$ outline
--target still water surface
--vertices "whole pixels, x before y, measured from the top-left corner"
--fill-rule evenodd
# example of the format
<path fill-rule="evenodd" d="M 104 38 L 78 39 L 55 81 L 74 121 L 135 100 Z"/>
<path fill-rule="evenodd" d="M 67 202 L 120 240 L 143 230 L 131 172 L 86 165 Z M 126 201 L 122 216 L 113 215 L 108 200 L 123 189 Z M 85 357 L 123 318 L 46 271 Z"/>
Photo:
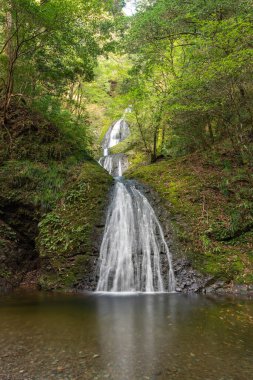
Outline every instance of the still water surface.
<path fill-rule="evenodd" d="M 168 294 L 125 296 L 49 294 L 36 292 L 32 293 L 17 293 L 0 297 L 0 380 L 49 380 L 53 379 L 90 380 L 102 379 L 125 380 L 248 380 L 253 379 L 253 301 L 245 299 L 218 298 L 206 296 L 187 296 L 175 294 Z"/>

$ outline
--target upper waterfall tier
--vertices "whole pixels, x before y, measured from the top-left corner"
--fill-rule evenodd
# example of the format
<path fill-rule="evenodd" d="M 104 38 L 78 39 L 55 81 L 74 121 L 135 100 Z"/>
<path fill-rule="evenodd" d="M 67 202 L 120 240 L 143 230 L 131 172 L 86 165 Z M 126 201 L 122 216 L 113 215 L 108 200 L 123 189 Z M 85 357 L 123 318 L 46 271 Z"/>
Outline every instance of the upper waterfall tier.
<path fill-rule="evenodd" d="M 125 119 L 125 115 L 131 111 L 131 107 L 128 107 L 124 112 L 123 117 L 114 123 L 109 129 L 105 135 L 101 145 L 103 149 L 103 156 L 99 160 L 100 165 L 104 167 L 112 176 L 117 177 L 121 177 L 128 166 L 128 160 L 126 155 L 122 153 L 116 154 L 110 154 L 110 149 L 118 144 L 124 140 L 130 135 L 130 131 L 129 126 Z"/>
<path fill-rule="evenodd" d="M 130 135 L 130 130 L 128 124 L 125 120 L 126 119 L 122 118 L 116 122 L 110 127 L 105 136 L 103 140 L 101 145 L 104 150 L 108 149 L 116 145 L 125 139 Z"/>
<path fill-rule="evenodd" d="M 105 155 L 99 159 L 99 164 L 110 173 L 108 174 L 112 175 L 114 177 L 119 177 L 127 170 L 128 166 L 128 160 L 127 156 L 121 153 L 117 154 L 109 155 Z"/>

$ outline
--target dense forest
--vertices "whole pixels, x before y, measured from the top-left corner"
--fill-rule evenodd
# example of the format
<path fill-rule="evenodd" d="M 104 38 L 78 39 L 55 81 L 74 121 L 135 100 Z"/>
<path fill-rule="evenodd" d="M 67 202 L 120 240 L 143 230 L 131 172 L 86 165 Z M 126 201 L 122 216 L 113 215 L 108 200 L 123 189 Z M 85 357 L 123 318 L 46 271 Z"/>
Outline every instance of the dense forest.
<path fill-rule="evenodd" d="M 167 1 L 138 1 L 138 13 L 133 17 L 124 17 L 121 12 L 122 4 L 114 1 L 101 4 L 97 1 L 23 1 L 3 1 L 1 11 L 1 95 L 3 110 L 3 118 L 6 123 L 8 110 L 12 100 L 22 101 L 47 114 L 48 118 L 54 120 L 63 113 L 70 130 L 88 141 L 94 131 L 89 130 L 87 119 L 87 108 L 91 102 L 108 108 L 111 102 L 107 95 L 121 99 L 121 105 L 134 104 L 133 122 L 136 129 L 135 144 L 139 144 L 153 162 L 159 155 L 176 156 L 212 147 L 216 142 L 227 139 L 241 163 L 250 163 L 252 126 L 251 80 L 252 46 L 252 5 L 250 1 L 197 1 L 191 2 Z M 110 81 L 116 85 L 112 91 L 108 88 Z M 75 123 L 75 128 L 71 128 L 71 123 Z M 110 117 L 115 117 L 111 111 Z"/>
<path fill-rule="evenodd" d="M 228 283 L 252 284 L 253 248 L 253 84 L 253 4 L 251 0 L 138 0 L 133 16 L 123 14 L 124 0 L 2 0 L 0 8 L 0 229 L 0 285 L 13 285 L 33 281 L 44 289 L 79 286 L 90 266 L 97 249 L 93 247 L 94 229 L 99 230 L 101 216 L 105 209 L 112 178 L 96 163 L 101 153 L 100 144 L 111 123 L 119 118 L 127 107 L 131 106 L 132 112 L 127 115 L 132 134 L 112 151 L 127 154 L 130 164 L 126 177 L 137 179 L 157 192 L 170 216 L 176 238 L 177 250 L 182 251 L 193 267 L 210 278 Z"/>

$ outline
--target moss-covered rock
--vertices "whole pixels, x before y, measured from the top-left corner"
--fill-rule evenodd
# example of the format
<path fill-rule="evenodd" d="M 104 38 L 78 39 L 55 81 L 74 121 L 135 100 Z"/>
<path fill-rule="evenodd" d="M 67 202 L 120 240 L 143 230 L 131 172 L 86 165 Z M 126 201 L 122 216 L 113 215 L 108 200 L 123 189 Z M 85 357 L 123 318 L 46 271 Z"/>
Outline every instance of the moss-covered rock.
<path fill-rule="evenodd" d="M 101 226 L 107 201 L 108 190 L 113 180 L 108 176 L 107 172 L 95 163 L 90 162 L 81 165 L 75 169 L 68 182 L 63 196 L 54 209 L 43 218 L 39 224 L 40 231 L 37 240 L 37 245 L 40 256 L 43 260 L 43 274 L 40 280 L 41 287 L 64 287 L 82 286 L 88 289 L 94 289 L 96 282 L 96 264 L 99 253 L 95 239 L 99 240 L 99 230 Z"/>
<path fill-rule="evenodd" d="M 164 205 L 169 210 L 181 249 L 194 267 L 205 275 L 209 275 L 218 280 L 228 282 L 232 281 L 243 284 L 252 284 L 253 260 L 253 179 L 252 169 L 246 166 L 238 166 L 230 152 L 222 152 L 214 157 L 211 151 L 207 154 L 195 154 L 181 158 L 160 161 L 154 164 L 142 166 L 138 165 L 132 166 L 126 175 L 130 178 L 134 178 L 151 187 L 160 195 Z"/>
<path fill-rule="evenodd" d="M 18 246 L 25 246 L 27 250 L 22 256 L 23 260 L 16 258 L 17 265 L 11 265 L 9 273 L 17 273 L 9 280 L 16 286 L 18 279 L 22 280 L 23 274 L 26 270 L 34 270 L 34 264 L 31 259 L 42 262 L 42 274 L 39 280 L 40 286 L 44 288 L 67 288 L 78 285 L 89 288 L 94 288 L 95 280 L 94 270 L 98 254 L 99 234 L 102 230 L 104 212 L 112 179 L 104 169 L 94 161 L 90 160 L 73 166 L 51 163 L 44 165 L 27 161 L 7 161 L 0 169 L 0 176 L 2 180 L 0 184 L 1 195 L 0 200 L 0 206 L 1 214 L 7 228 L 16 232 L 18 237 L 14 238 L 15 244 L 8 250 L 6 243 L 3 255 L 7 264 L 3 272 L 8 273 L 9 256 L 18 255 Z M 0 228 L 0 239 L 3 239 L 3 232 Z M 38 243 L 35 248 L 35 239 Z"/>
<path fill-rule="evenodd" d="M 40 285 L 44 288 L 64 287 L 68 288 L 81 283 L 87 274 L 91 272 L 91 260 L 95 244 L 93 244 L 95 227 L 104 211 L 108 192 L 111 185 L 111 177 L 93 159 L 88 156 L 86 151 L 74 141 L 70 141 L 68 137 L 56 126 L 44 120 L 42 116 L 31 111 L 26 107 L 12 107 L 9 111 L 7 123 L 0 127 L 0 243 L 0 285 L 16 286 L 22 281 L 27 272 L 37 270 L 40 275 Z"/>

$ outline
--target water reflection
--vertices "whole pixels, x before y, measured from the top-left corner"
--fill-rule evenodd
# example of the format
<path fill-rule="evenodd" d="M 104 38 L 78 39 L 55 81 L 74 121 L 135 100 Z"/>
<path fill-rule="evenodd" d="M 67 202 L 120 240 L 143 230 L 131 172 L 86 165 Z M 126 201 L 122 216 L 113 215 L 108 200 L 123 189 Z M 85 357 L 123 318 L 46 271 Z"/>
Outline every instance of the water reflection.
<path fill-rule="evenodd" d="M 253 337 L 253 306 L 251 301 L 224 299 L 200 296 L 188 296 L 173 294 L 126 296 L 107 296 L 101 295 L 89 296 L 34 293 L 34 294 L 4 296 L 0 298 L 0 379 L 27 380 L 48 380 L 52 379 L 91 380 L 100 379 L 123 380 L 140 380 L 144 379 L 171 380 L 248 380 L 252 377 Z"/>
<path fill-rule="evenodd" d="M 190 354 L 194 347 L 186 347 L 195 342 L 191 339 L 196 335 L 196 331 L 186 330 L 184 336 L 180 336 L 182 332 L 192 320 L 195 324 L 199 334 L 202 329 L 200 326 L 206 323 L 205 318 L 201 321 L 200 325 L 196 323 L 196 318 L 199 313 L 200 303 L 202 312 L 219 304 L 219 300 L 205 297 L 201 299 L 197 296 L 181 296 L 170 294 L 172 295 L 150 295 L 122 297 L 109 297 L 102 296 L 96 298 L 97 312 L 97 321 L 101 355 L 105 365 L 109 366 L 113 373 L 117 373 L 120 379 L 138 379 L 143 377 L 144 375 L 164 377 L 164 379 L 171 369 L 171 363 L 181 354 Z"/>

